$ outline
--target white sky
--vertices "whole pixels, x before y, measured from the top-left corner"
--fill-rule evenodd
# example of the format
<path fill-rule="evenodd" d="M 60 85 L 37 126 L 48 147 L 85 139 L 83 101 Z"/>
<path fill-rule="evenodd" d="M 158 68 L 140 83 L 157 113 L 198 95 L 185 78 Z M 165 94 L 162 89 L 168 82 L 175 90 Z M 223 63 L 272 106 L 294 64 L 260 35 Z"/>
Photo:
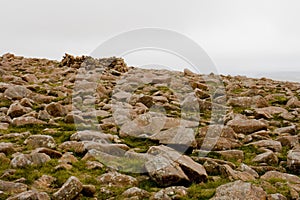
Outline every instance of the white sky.
<path fill-rule="evenodd" d="M 300 0 L 190 0 L 186 1 L 180 0 L 111 0 L 107 1 L 101 0 L 23 0 L 0 0 L 1 11 L 0 16 L 0 55 L 9 52 L 19 55 L 34 57 L 42 57 L 60 60 L 65 52 L 77 55 L 89 55 L 100 44 L 110 38 L 122 32 L 138 28 L 149 27 L 159 27 L 176 31 L 187 36 L 199 44 L 215 62 L 220 73 L 256 75 L 262 73 L 272 74 L 274 72 L 283 76 L 288 80 L 290 75 L 280 72 L 291 71 L 300 73 Z"/>

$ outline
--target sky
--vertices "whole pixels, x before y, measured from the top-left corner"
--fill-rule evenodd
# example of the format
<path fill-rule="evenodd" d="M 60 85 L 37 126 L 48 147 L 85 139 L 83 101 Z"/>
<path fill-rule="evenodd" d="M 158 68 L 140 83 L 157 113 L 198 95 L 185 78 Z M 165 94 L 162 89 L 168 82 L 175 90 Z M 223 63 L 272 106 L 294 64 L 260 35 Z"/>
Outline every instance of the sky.
<path fill-rule="evenodd" d="M 296 0 L 190 0 L 186 1 L 180 0 L 112 0 L 108 1 L 100 0 L 11 0 L 0 0 L 1 11 L 0 16 L 0 55 L 8 52 L 28 57 L 39 57 L 60 60 L 65 52 L 76 55 L 89 55 L 100 45 L 114 36 L 127 31 L 148 27 L 153 27 L 175 31 L 191 39 L 201 47 L 214 62 L 219 73 L 224 74 L 239 74 L 251 76 L 265 76 L 279 79 L 300 81 L 300 1 Z M 128 65 L 136 65 L 133 59 L 128 56 Z"/>

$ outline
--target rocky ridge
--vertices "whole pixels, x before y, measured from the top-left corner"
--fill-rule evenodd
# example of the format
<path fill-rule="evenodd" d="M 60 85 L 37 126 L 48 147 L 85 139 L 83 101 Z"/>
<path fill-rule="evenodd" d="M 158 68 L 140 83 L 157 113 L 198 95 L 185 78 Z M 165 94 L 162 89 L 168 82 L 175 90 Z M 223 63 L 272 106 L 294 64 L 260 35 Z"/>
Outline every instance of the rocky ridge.
<path fill-rule="evenodd" d="M 249 199 L 299 199 L 300 191 L 300 83 L 275 81 L 266 78 L 256 79 L 239 76 L 200 75 L 187 70 L 183 72 L 142 69 L 127 66 L 123 59 L 117 58 L 94 59 L 86 56 L 76 57 L 66 54 L 61 62 L 44 59 L 26 58 L 5 53 L 0 60 L 0 199 L 211 199 L 244 199 L 246 194 Z"/>

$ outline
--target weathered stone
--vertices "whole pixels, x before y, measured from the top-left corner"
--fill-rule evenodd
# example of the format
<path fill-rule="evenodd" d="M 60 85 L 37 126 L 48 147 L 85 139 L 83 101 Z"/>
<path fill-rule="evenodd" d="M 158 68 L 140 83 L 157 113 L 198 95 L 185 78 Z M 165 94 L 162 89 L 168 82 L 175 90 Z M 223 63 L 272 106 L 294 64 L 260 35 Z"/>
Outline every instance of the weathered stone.
<path fill-rule="evenodd" d="M 27 117 L 21 116 L 22 117 L 15 118 L 12 120 L 12 124 L 15 126 L 31 125 L 46 124 L 46 122 L 39 120 L 33 117 L 29 117 L 31 116 Z"/>
<path fill-rule="evenodd" d="M 300 149 L 293 149 L 295 150 L 291 150 L 288 152 L 287 159 L 287 167 L 295 173 L 300 174 Z"/>
<path fill-rule="evenodd" d="M 51 191 L 51 189 L 50 189 L 52 182 L 53 184 L 55 180 L 56 182 L 56 178 L 53 177 L 48 175 L 42 175 L 40 178 L 35 181 L 34 182 L 32 186 L 34 187 L 32 188 L 39 189 L 45 191 Z"/>
<path fill-rule="evenodd" d="M 288 133 L 293 134 L 293 135 L 297 133 L 297 126 L 295 125 L 291 125 L 293 126 L 289 126 L 275 129 L 274 132 L 278 134 Z"/>
<path fill-rule="evenodd" d="M 24 144 L 28 145 L 34 148 L 44 147 L 52 149 L 56 147 L 56 143 L 52 136 L 46 135 L 31 135 L 33 136 L 29 136 L 24 142 Z"/>
<path fill-rule="evenodd" d="M 277 141 L 271 140 L 261 140 L 259 141 L 250 143 L 247 145 L 252 145 L 258 148 L 262 147 L 265 148 L 272 150 L 272 151 L 281 152 L 282 148 L 281 143 Z"/>
<path fill-rule="evenodd" d="M 31 109 L 26 108 L 22 106 L 19 102 L 18 102 L 11 104 L 7 112 L 7 115 L 13 118 L 22 116 L 23 115 L 29 112 Z"/>
<path fill-rule="evenodd" d="M 261 121 L 252 119 L 249 120 L 235 119 L 228 122 L 227 125 L 233 128 L 233 130 L 237 133 L 242 133 L 247 134 L 252 133 L 256 131 L 267 129 L 267 124 Z"/>
<path fill-rule="evenodd" d="M 125 187 L 132 186 L 136 186 L 138 182 L 137 179 L 128 175 L 121 174 L 117 172 L 111 172 L 104 174 L 97 178 L 97 181 L 99 181 L 99 183 L 104 184 L 110 186 Z"/>
<path fill-rule="evenodd" d="M 65 112 L 67 112 L 65 108 L 59 103 L 55 103 L 54 102 L 50 103 L 50 104 L 45 107 L 47 108 L 45 108 L 48 113 L 52 116 L 57 117 L 61 117 L 66 115 L 67 113 Z"/>
<path fill-rule="evenodd" d="M 267 107 L 268 105 L 267 101 L 261 96 L 256 96 L 254 97 L 239 97 L 231 98 L 228 100 L 228 104 L 232 106 L 236 106 L 244 108 L 260 108 Z"/>
<path fill-rule="evenodd" d="M 110 134 L 105 134 L 98 131 L 94 131 L 86 130 L 84 131 L 80 131 L 76 133 L 73 134 L 70 138 L 71 140 L 82 141 L 92 141 L 104 143 L 109 143 L 109 141 L 113 141 L 116 136 L 114 136 Z"/>
<path fill-rule="evenodd" d="M 150 196 L 150 193 L 142 189 L 135 187 L 133 187 L 128 189 L 122 193 L 122 196 L 126 198 L 134 198 L 140 200 L 147 198 L 151 197 Z"/>
<path fill-rule="evenodd" d="M 268 195 L 267 200 L 287 200 L 287 198 L 281 194 L 279 193 L 274 193 L 276 194 L 272 194 Z"/>
<path fill-rule="evenodd" d="M 82 191 L 83 187 L 82 183 L 76 177 L 72 176 L 71 176 L 58 191 L 53 194 L 53 199 L 56 200 L 71 200 L 73 199 Z"/>
<path fill-rule="evenodd" d="M 34 152 L 30 154 L 21 154 L 21 153 L 14 157 L 11 161 L 11 163 L 10 163 L 13 168 L 20 168 L 25 167 L 29 165 L 41 165 L 50 160 L 52 159 L 47 155 L 43 153 L 34 153 Z"/>
<path fill-rule="evenodd" d="M 59 148 L 63 150 L 64 151 L 71 151 L 77 153 L 84 153 L 86 150 L 84 146 L 83 142 L 71 141 L 67 141 L 65 142 L 60 145 L 59 144 Z"/>
<path fill-rule="evenodd" d="M 167 200 L 173 200 L 183 198 L 188 195 L 188 189 L 182 186 L 171 186 L 173 187 L 168 187 L 164 189 L 162 189 L 153 195 L 150 199 L 153 200 L 162 200 L 160 199 Z"/>
<path fill-rule="evenodd" d="M 4 95 L 6 97 L 13 100 L 19 100 L 29 95 L 31 92 L 30 90 L 23 86 L 17 85 L 12 85 L 10 86 L 5 90 Z"/>
<path fill-rule="evenodd" d="M 290 120 L 294 118 L 294 116 L 289 113 L 285 108 L 280 107 L 270 106 L 271 107 L 259 108 L 255 109 L 255 113 L 256 117 L 260 118 L 261 117 L 269 119 L 271 119 L 276 115 L 278 115 L 287 120 Z"/>
<path fill-rule="evenodd" d="M 15 196 L 9 198 L 6 200 L 28 200 L 26 199 L 35 200 L 50 200 L 50 198 L 48 194 L 44 192 L 40 192 L 33 190 L 28 190 L 30 191 L 26 191 L 19 194 Z"/>
<path fill-rule="evenodd" d="M 279 141 L 280 142 L 282 146 L 286 146 L 290 148 L 292 148 L 299 145 L 298 136 L 280 136 L 282 137 L 278 137 L 276 141 Z"/>
<path fill-rule="evenodd" d="M 28 187 L 27 186 L 27 185 L 20 183 L 16 183 L 5 181 L 0 180 L 0 191 L 6 192 L 9 193 L 20 193 L 26 191 Z"/>
<path fill-rule="evenodd" d="M 7 130 L 9 128 L 9 124 L 7 123 L 0 123 L 0 130 Z"/>
<path fill-rule="evenodd" d="M 216 189 L 216 193 L 214 197 L 210 200 L 225 200 L 242 199 L 246 199 L 244 198 L 255 200 L 266 200 L 267 196 L 266 192 L 261 188 L 253 185 L 254 184 L 244 182 L 239 180 L 237 181 L 220 186 Z"/>
<path fill-rule="evenodd" d="M 269 171 L 267 172 L 262 176 L 261 177 L 262 180 L 279 179 L 281 179 L 287 181 L 291 183 L 300 184 L 300 178 L 298 176 L 286 173 L 282 173 L 277 171 Z"/>
<path fill-rule="evenodd" d="M 278 157 L 271 151 L 267 151 L 267 152 L 257 155 L 252 161 L 252 162 L 261 163 L 265 163 L 269 165 L 274 165 L 278 164 Z"/>
<path fill-rule="evenodd" d="M 13 144 L 11 143 L 5 143 L 1 142 L 0 145 L 0 153 L 3 152 L 1 153 L 9 154 L 14 153 L 16 151 Z"/>
<path fill-rule="evenodd" d="M 51 157 L 52 158 L 58 158 L 62 157 L 62 154 L 58 151 L 51 149 L 49 149 L 45 147 L 42 147 L 38 148 L 32 151 L 32 153 L 44 153 Z"/>
<path fill-rule="evenodd" d="M 287 102 L 286 106 L 289 108 L 299 108 L 300 106 L 300 102 L 297 97 L 293 97 Z"/>

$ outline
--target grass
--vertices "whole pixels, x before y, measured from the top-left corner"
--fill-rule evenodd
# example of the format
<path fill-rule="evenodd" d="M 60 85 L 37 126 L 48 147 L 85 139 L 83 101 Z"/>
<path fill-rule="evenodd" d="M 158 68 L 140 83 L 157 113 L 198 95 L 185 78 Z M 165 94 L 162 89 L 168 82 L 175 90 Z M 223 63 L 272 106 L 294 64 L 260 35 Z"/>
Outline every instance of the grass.
<path fill-rule="evenodd" d="M 8 108 L 12 103 L 13 102 L 7 99 L 0 99 L 0 107 L 7 107 Z"/>
<path fill-rule="evenodd" d="M 243 146 L 238 149 L 241 150 L 244 152 L 244 159 L 243 163 L 247 164 L 248 165 L 257 165 L 251 161 L 256 157 L 254 156 L 258 155 L 260 153 L 258 149 L 259 148 L 254 147 L 256 146 L 251 145 L 249 146 Z"/>
<path fill-rule="evenodd" d="M 188 195 L 181 199 L 188 200 L 196 200 L 200 199 L 207 200 L 213 197 L 215 193 L 217 187 L 218 187 L 229 182 L 229 180 L 225 179 L 220 179 L 213 181 L 214 180 L 209 180 L 209 181 L 205 183 L 195 184 L 195 183 L 191 185 L 188 189 Z"/>
<path fill-rule="evenodd" d="M 155 141 L 145 138 L 137 138 L 128 136 L 124 138 L 123 137 L 122 142 L 132 148 L 137 148 L 141 149 L 136 152 L 140 153 L 144 153 L 148 151 L 147 150 L 152 146 L 155 146 L 159 144 L 157 141 Z"/>

